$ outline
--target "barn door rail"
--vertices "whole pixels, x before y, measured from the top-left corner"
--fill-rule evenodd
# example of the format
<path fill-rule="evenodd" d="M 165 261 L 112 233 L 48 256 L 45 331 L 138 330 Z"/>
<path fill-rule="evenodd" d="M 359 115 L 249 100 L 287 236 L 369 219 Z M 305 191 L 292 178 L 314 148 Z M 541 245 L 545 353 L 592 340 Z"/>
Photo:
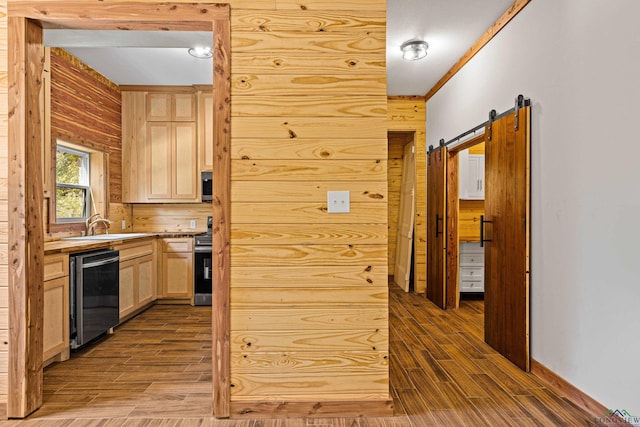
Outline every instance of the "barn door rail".
<path fill-rule="evenodd" d="M 519 124 L 519 109 L 532 105 L 530 99 L 525 97 L 521 94 L 515 98 L 515 106 L 499 114 L 497 114 L 495 110 L 491 110 L 488 120 L 474 127 L 451 139 L 445 142 L 445 140 L 441 139 L 438 146 L 434 148 L 433 145 L 429 145 L 428 152 L 431 152 L 440 148 L 459 142 L 464 138 L 475 133 L 479 130 L 491 125 L 492 122 L 510 114 L 514 114 L 515 120 L 515 129 L 518 130 Z M 490 133 L 488 136 L 488 140 L 490 140 Z"/>

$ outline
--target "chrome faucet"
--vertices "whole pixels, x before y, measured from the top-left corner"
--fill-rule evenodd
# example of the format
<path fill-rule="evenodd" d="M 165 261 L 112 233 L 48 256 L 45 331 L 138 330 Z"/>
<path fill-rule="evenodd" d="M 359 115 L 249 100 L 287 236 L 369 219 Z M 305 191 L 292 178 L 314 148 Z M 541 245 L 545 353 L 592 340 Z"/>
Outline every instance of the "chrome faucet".
<path fill-rule="evenodd" d="M 97 213 L 88 218 L 85 223 L 86 227 L 85 231 L 85 235 L 89 236 L 90 235 L 95 235 L 95 229 L 98 224 L 101 223 L 105 226 L 106 234 L 108 234 L 110 224 L 113 222 L 104 218 L 103 218 L 101 214 Z"/>

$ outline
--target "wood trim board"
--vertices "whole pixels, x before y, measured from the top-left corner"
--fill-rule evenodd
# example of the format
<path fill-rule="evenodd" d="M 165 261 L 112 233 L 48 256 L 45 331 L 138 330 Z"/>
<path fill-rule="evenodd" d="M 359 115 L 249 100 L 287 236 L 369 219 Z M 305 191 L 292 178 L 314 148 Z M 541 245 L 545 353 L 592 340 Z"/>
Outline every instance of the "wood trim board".
<path fill-rule="evenodd" d="M 24 189 L 9 193 L 8 209 L 15 214 L 9 216 L 10 265 L 9 284 L 10 306 L 9 321 L 12 326 L 9 341 L 9 377 L 7 417 L 23 419 L 42 404 L 43 378 L 42 366 L 43 278 L 44 239 L 42 215 L 43 187 L 40 166 L 41 158 L 39 89 L 44 53 L 41 27 L 60 27 L 80 29 L 160 30 L 198 30 L 211 31 L 214 27 L 215 119 L 218 124 L 214 140 L 214 171 L 217 177 L 212 211 L 214 219 L 214 258 L 221 267 L 215 272 L 217 287 L 213 324 L 214 383 L 213 387 L 214 415 L 219 418 L 229 417 L 229 316 L 228 307 L 230 267 L 229 261 L 230 161 L 230 27 L 228 4 L 197 3 L 152 3 L 124 2 L 120 3 L 54 2 L 34 2 L 16 1 L 9 5 L 9 101 L 12 113 L 9 121 L 10 187 Z"/>
<path fill-rule="evenodd" d="M 231 403 L 231 413 L 234 418 L 258 419 L 263 418 L 281 418 L 285 416 L 289 418 L 320 418 L 343 417 L 386 417 L 393 416 L 394 403 L 392 399 L 384 399 L 382 400 L 350 401 L 243 401 Z"/>
<path fill-rule="evenodd" d="M 436 93 L 456 74 L 487 44 L 532 0 L 515 0 L 513 4 L 494 22 L 472 46 L 425 95 L 427 102 Z"/>
<path fill-rule="evenodd" d="M 535 359 L 531 359 L 531 373 L 539 378 L 546 383 L 555 391 L 560 395 L 565 397 L 576 405 L 597 418 L 603 417 L 607 412 L 608 408 L 597 401 L 593 398 L 576 387 Z M 617 425 L 630 425 L 620 418 Z"/>
<path fill-rule="evenodd" d="M 230 314 L 229 310 L 230 290 L 230 222 L 231 186 L 230 182 L 231 170 L 231 146 L 230 63 L 230 23 L 228 18 L 214 21 L 214 123 L 216 123 L 214 130 L 213 166 L 215 178 L 213 188 L 213 244 L 212 265 L 219 266 L 213 269 L 212 283 L 221 284 L 214 287 L 213 296 L 212 324 L 213 374 L 213 407 L 214 415 L 220 418 L 230 416 Z"/>
<path fill-rule="evenodd" d="M 8 97 L 10 114 L 8 126 L 9 170 L 8 185 L 15 190 L 8 193 L 9 223 L 9 273 L 8 277 L 9 293 L 9 325 L 8 392 L 7 415 L 24 417 L 41 406 L 43 398 L 43 350 L 44 266 L 43 187 L 41 168 L 41 152 L 44 143 L 42 139 L 39 97 L 44 60 L 43 34 L 37 24 L 22 18 L 8 17 L 9 44 Z"/>

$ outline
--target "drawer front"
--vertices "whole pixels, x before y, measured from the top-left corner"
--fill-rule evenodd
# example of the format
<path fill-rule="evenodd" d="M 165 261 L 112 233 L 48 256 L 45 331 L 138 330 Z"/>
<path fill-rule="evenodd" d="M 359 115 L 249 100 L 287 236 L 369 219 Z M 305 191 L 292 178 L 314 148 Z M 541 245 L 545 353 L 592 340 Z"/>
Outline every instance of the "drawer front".
<path fill-rule="evenodd" d="M 193 248 L 193 238 L 169 238 L 163 240 L 163 252 L 192 252 Z"/>
<path fill-rule="evenodd" d="M 483 282 L 471 281 L 462 281 L 460 284 L 460 292 L 484 292 L 484 287 Z"/>
<path fill-rule="evenodd" d="M 146 240 L 141 242 L 140 241 L 136 242 L 128 243 L 115 246 L 114 245 L 114 249 L 119 250 L 120 254 L 120 262 L 125 261 L 131 259 L 153 254 L 154 252 L 154 240 Z"/>
<path fill-rule="evenodd" d="M 484 277 L 484 268 L 461 268 L 461 281 L 483 281 Z"/>
<path fill-rule="evenodd" d="M 67 254 L 55 254 L 45 256 L 44 261 L 44 281 L 51 280 L 69 275 L 69 259 Z"/>
<path fill-rule="evenodd" d="M 460 257 L 460 265 L 463 266 L 483 266 L 484 264 L 484 258 L 483 254 L 461 254 Z"/>
<path fill-rule="evenodd" d="M 480 245 L 479 241 L 478 243 L 472 242 L 464 242 L 460 244 L 460 253 L 463 254 L 478 253 L 483 254 L 484 252 L 484 248 Z"/>

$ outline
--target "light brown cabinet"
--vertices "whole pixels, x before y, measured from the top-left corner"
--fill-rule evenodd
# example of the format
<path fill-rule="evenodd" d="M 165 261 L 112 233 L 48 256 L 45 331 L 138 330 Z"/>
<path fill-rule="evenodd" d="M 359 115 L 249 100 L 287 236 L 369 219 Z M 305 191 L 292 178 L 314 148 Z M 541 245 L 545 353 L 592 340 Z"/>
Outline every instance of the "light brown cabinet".
<path fill-rule="evenodd" d="M 43 318 L 43 356 L 44 366 L 56 361 L 63 361 L 69 359 L 69 257 L 65 254 L 54 254 L 45 256 L 44 261 L 44 295 Z"/>
<path fill-rule="evenodd" d="M 171 122 L 182 121 L 195 122 L 197 114 L 196 103 L 196 97 L 194 93 L 150 92 L 146 94 L 146 121 L 173 121 Z"/>
<path fill-rule="evenodd" d="M 199 201 L 197 150 L 198 152 L 197 114 L 196 93 L 176 93 L 129 91 L 122 91 L 122 111 L 123 199 L 124 203 L 191 203 Z"/>
<path fill-rule="evenodd" d="M 214 124 L 213 120 L 214 114 L 214 106 L 213 91 L 202 91 L 198 93 L 198 138 L 200 171 L 213 171 L 213 134 Z"/>
<path fill-rule="evenodd" d="M 184 199 L 192 202 L 197 201 L 196 158 L 196 124 L 192 122 L 148 122 L 147 127 L 147 147 L 149 165 L 148 188 L 148 199 L 160 199 L 167 200 Z"/>
<path fill-rule="evenodd" d="M 114 246 L 115 249 L 120 251 L 120 311 L 119 316 L 121 322 L 131 317 L 156 299 L 156 260 L 155 239 L 144 239 L 146 240 L 137 241 Z"/>
<path fill-rule="evenodd" d="M 190 304 L 193 296 L 193 238 L 188 238 L 166 238 L 161 240 L 162 249 L 161 276 L 161 294 L 162 298 L 173 299 L 179 299 Z"/>

